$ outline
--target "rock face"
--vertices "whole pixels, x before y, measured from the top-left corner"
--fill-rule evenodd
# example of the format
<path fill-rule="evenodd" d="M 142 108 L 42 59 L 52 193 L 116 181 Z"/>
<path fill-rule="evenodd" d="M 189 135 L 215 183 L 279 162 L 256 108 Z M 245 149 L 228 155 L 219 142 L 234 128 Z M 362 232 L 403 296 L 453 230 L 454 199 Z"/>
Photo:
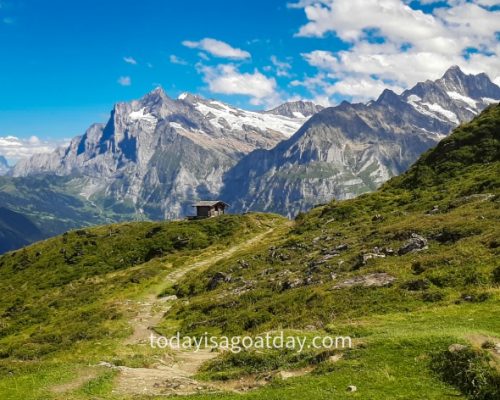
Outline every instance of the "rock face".
<path fill-rule="evenodd" d="M 222 186 L 222 176 L 243 156 L 256 149 L 269 149 L 293 134 L 308 119 L 304 116 L 293 117 L 240 110 L 217 101 L 208 100 L 189 94 L 183 94 L 177 99 L 170 99 L 160 87 L 139 100 L 115 105 L 107 124 L 94 124 L 82 136 L 74 138 L 67 148 L 60 148 L 50 154 L 39 154 L 18 163 L 11 174 L 15 177 L 37 174 L 75 175 L 75 184 L 83 196 L 99 204 L 116 202 L 134 209 L 137 214 L 156 219 L 181 217 L 192 212 L 191 203 L 198 198 L 209 199 L 217 197 Z"/>
<path fill-rule="evenodd" d="M 5 157 L 4 157 L 0 155 L 0 176 L 3 175 L 7 174 L 9 172 L 10 168 Z"/>
<path fill-rule="evenodd" d="M 270 150 L 260 149 L 248 154 L 225 175 L 222 196 L 231 206 L 232 212 L 254 210 L 275 212 L 292 216 L 319 203 L 325 203 L 335 199 L 346 199 L 373 190 L 391 177 L 404 171 L 425 151 L 434 145 L 460 123 L 469 120 L 490 104 L 500 101 L 500 87 L 491 82 L 485 74 L 466 75 L 457 67 L 452 67 L 439 80 L 420 83 L 399 95 L 386 89 L 377 100 L 364 104 L 352 104 L 344 102 L 338 106 L 324 109 L 311 117 L 296 134 Z"/>
<path fill-rule="evenodd" d="M 311 102 L 303 101 L 297 101 L 285 103 L 271 110 L 264 112 L 269 114 L 285 116 L 291 118 L 301 118 L 310 117 L 325 108 L 315 104 Z"/>

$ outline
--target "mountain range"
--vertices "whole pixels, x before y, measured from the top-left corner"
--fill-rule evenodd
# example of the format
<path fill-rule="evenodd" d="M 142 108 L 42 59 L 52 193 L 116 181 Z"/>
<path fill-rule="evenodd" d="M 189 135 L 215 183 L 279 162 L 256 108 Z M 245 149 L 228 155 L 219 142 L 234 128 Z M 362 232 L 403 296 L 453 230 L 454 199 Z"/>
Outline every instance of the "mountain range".
<path fill-rule="evenodd" d="M 434 145 L 460 123 L 468 121 L 490 104 L 500 101 L 500 87 L 491 82 L 486 74 L 466 75 L 457 67 L 451 67 L 439 80 L 420 83 L 398 95 L 390 90 L 385 90 L 376 101 L 371 101 L 367 104 L 342 102 L 339 106 L 327 108 L 315 114 L 290 138 L 281 142 L 271 150 L 263 149 L 254 151 L 245 157 L 226 174 L 221 197 L 232 205 L 232 211 L 239 212 L 253 210 L 277 212 L 291 217 L 320 203 L 326 203 L 333 199 L 346 199 L 375 189 L 391 177 L 403 172 L 425 151 Z"/>
<path fill-rule="evenodd" d="M 175 219 L 190 213 L 193 199 L 218 197 L 223 183 L 223 175 L 245 155 L 256 149 L 269 149 L 293 134 L 315 110 L 314 105 L 300 102 L 287 105 L 283 110 L 286 115 L 280 115 L 280 107 L 268 113 L 244 111 L 214 100 L 207 100 L 191 94 L 181 94 L 178 99 L 172 99 L 159 87 L 139 100 L 115 105 L 108 122 L 104 124 L 94 124 L 81 136 L 74 138 L 67 148 L 60 148 L 50 154 L 38 154 L 27 160 L 20 161 L 13 170 L 14 177 L 44 174 L 74 177 L 74 184 L 79 187 L 82 196 L 99 204 L 110 201 L 123 204 L 134 213 L 154 219 Z"/>
<path fill-rule="evenodd" d="M 21 232 L 9 218 L 3 221 L 10 238 L 4 241 L 4 251 L 32 241 L 78 227 L 113 221 L 177 219 L 191 214 L 193 200 L 219 198 L 229 203 L 231 212 L 272 211 L 291 217 L 316 205 L 336 199 L 347 199 L 375 189 L 390 178 L 406 170 L 420 155 L 447 135 L 456 126 L 471 119 L 488 105 L 500 101 L 500 89 L 485 74 L 467 75 L 457 67 L 451 67 L 439 80 L 422 82 L 400 94 L 385 90 L 377 100 L 366 103 L 348 103 L 326 108 L 304 101 L 285 103 L 271 110 L 259 112 L 242 110 L 221 102 L 186 93 L 173 100 L 159 87 L 138 100 L 116 104 L 106 124 L 94 124 L 81 136 L 75 137 L 67 147 L 62 147 L 49 154 L 38 154 L 19 162 L 0 183 L 0 198 L 5 209 L 28 218 L 36 227 Z M 45 189 L 39 192 L 30 189 L 30 185 Z"/>
<path fill-rule="evenodd" d="M 489 104 L 500 101 L 500 89 L 485 74 L 467 75 L 457 67 L 452 67 L 439 80 L 422 82 L 399 95 L 386 89 L 377 100 L 365 104 L 344 102 L 335 107 L 324 108 L 309 102 L 289 102 L 267 112 L 251 112 L 235 108 L 221 102 L 186 93 L 173 100 L 159 87 L 139 100 L 115 105 L 107 124 L 93 124 L 83 136 L 75 137 L 67 147 L 57 149 L 54 153 L 36 155 L 17 164 L 11 173 L 15 177 L 45 173 L 73 177 L 73 186 L 79 188 L 80 194 L 98 205 L 118 204 L 130 213 L 153 219 L 176 219 L 190 214 L 193 200 L 221 198 L 230 204 L 232 212 L 243 212 L 251 210 L 272 211 L 291 216 L 334 198 L 345 199 L 373 190 L 388 179 L 404 171 L 426 150 L 434 145 L 460 123 L 471 119 Z"/>

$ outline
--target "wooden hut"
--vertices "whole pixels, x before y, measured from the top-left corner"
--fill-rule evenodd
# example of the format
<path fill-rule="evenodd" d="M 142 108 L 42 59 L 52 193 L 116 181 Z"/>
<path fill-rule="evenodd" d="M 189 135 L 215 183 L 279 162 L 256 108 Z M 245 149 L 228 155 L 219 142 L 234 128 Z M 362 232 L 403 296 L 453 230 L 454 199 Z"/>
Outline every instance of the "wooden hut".
<path fill-rule="evenodd" d="M 222 215 L 225 213 L 225 209 L 230 206 L 226 203 L 218 200 L 212 201 L 198 201 L 192 206 L 196 208 L 196 218 L 207 218 Z"/>

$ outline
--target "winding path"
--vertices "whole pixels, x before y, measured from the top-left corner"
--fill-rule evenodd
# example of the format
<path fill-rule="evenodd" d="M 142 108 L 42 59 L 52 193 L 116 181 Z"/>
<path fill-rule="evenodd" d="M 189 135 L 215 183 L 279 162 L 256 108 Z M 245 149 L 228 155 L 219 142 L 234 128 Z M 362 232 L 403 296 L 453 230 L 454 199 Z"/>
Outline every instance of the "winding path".
<path fill-rule="evenodd" d="M 173 394 L 182 395 L 196 393 L 202 391 L 219 391 L 222 387 L 197 381 L 192 378 L 202 364 L 209 359 L 216 357 L 218 353 L 203 349 L 197 352 L 174 350 L 171 357 L 164 357 L 152 368 L 142 368 L 114 367 L 120 371 L 115 382 L 114 393 L 132 395 L 130 394 L 165 395 Z M 134 330 L 132 335 L 124 341 L 125 345 L 149 345 L 150 336 L 154 329 L 160 322 L 176 300 L 175 296 L 160 298 L 155 294 L 151 294 L 142 301 L 137 303 L 137 315 L 130 321 Z M 240 251 L 249 249 L 257 244 L 264 238 L 272 234 L 276 228 L 272 228 L 246 241 L 216 253 L 194 263 L 178 268 L 167 275 L 163 283 L 171 286 L 191 271 L 204 269 L 223 259 L 231 256 Z"/>

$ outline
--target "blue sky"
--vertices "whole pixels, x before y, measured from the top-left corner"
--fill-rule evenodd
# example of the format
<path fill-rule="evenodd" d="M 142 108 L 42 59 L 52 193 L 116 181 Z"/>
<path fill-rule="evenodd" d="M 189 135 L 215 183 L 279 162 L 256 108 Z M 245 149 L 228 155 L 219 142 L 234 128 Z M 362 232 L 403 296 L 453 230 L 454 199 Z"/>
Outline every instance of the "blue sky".
<path fill-rule="evenodd" d="M 105 121 L 113 103 L 139 98 L 159 84 L 173 97 L 187 90 L 243 107 L 256 109 L 267 108 L 290 99 L 310 99 L 325 104 L 334 104 L 343 99 L 364 101 L 377 96 L 385 86 L 400 90 L 420 80 L 437 78 L 451 64 L 458 64 L 470 72 L 488 72 L 493 80 L 500 67 L 498 60 L 500 23 L 499 2 L 492 0 L 463 1 L 345 0 L 266 0 L 238 1 L 84 0 L 0 0 L 0 153 L 6 153 L 1 138 L 12 136 L 27 143 L 31 137 L 32 150 L 24 148 L 18 152 L 23 155 L 40 146 L 44 148 L 84 132 L 92 122 Z M 15 159 L 11 148 L 8 158 Z"/>
<path fill-rule="evenodd" d="M 187 2 L 142 0 L 98 1 L 22 0 L 0 9 L 1 15 L 13 19 L 11 24 L 0 24 L 0 47 L 2 54 L 0 65 L 0 135 L 69 137 L 79 134 L 94 120 L 104 121 L 114 102 L 140 97 L 160 83 L 172 97 L 184 91 L 195 92 L 214 97 L 207 89 L 194 65 L 201 60 L 198 52 L 182 45 L 185 40 L 195 41 L 207 37 L 223 41 L 252 53 L 251 59 L 242 61 L 242 70 L 250 71 L 270 64 L 270 56 L 274 55 L 284 60 L 292 54 L 310 50 L 319 39 L 294 39 L 293 34 L 306 19 L 302 10 L 286 8 L 286 2 L 276 0 L 228 1 L 191 1 Z M 243 96 L 215 96 L 245 106 L 250 106 Z M 121 86 L 116 82 L 121 76 L 130 78 L 131 86 Z M 183 65 L 169 62 L 172 54 L 189 64 Z M 135 65 L 124 62 L 124 57 L 130 57 L 137 61 Z M 330 47 L 339 46 L 334 38 L 329 38 Z M 222 59 L 209 60 L 208 65 L 213 65 Z M 277 78 L 280 84 L 286 85 L 286 79 Z M 307 63 L 303 62 L 302 68 L 307 68 Z"/>

